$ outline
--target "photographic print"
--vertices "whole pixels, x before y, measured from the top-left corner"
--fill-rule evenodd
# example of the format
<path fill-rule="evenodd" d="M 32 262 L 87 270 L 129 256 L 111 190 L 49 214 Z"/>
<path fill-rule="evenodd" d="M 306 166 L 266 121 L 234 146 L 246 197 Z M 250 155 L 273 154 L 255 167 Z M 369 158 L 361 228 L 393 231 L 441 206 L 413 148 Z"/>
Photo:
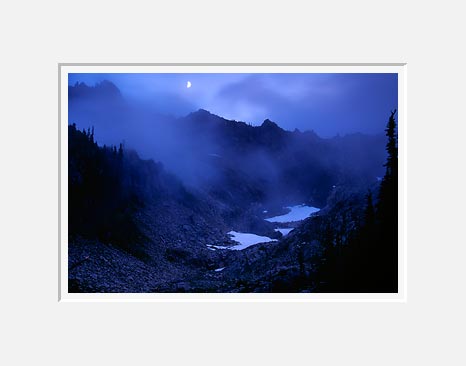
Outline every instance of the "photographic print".
<path fill-rule="evenodd" d="M 62 121 L 62 152 L 65 195 L 61 198 L 67 205 L 64 235 L 65 285 L 69 294 L 100 293 L 244 293 L 292 294 L 399 293 L 399 210 L 398 189 L 399 73 L 395 71 L 360 72 L 356 70 L 316 72 L 311 68 L 222 71 L 157 69 L 153 72 L 140 71 L 115 72 L 104 67 L 89 71 L 82 67 L 62 74 L 62 105 L 66 114 Z"/>

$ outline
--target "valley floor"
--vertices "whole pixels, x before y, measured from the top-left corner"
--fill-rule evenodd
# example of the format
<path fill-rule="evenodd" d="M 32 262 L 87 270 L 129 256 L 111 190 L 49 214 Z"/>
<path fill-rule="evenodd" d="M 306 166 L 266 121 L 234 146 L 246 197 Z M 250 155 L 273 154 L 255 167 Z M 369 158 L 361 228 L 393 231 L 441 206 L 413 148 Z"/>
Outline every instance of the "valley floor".
<path fill-rule="evenodd" d="M 173 248 L 158 247 L 159 251 L 165 250 L 165 255 L 160 256 L 155 260 L 140 258 L 114 246 L 80 238 L 75 238 L 70 242 L 68 250 L 69 262 L 69 292 L 126 293 L 176 292 L 272 292 L 280 290 L 280 282 L 303 277 L 304 272 L 291 251 L 288 258 L 284 260 L 276 254 L 290 237 L 289 233 L 294 228 L 277 228 L 284 236 L 279 240 L 251 233 L 229 232 L 231 239 L 231 245 L 223 245 L 201 244 L 193 253 L 179 252 L 179 259 Z M 306 205 L 290 207 L 289 217 L 299 217 Z M 276 218 L 269 218 L 270 222 Z"/>

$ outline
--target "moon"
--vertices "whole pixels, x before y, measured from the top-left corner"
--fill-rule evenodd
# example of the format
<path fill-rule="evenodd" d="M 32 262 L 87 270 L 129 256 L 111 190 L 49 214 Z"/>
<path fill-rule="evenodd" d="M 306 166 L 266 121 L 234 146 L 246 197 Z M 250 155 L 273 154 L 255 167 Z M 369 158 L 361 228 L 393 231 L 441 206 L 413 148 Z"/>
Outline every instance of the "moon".
<path fill-rule="evenodd" d="M 191 88 L 192 85 L 190 81 L 187 81 L 186 89 L 187 88 Z"/>

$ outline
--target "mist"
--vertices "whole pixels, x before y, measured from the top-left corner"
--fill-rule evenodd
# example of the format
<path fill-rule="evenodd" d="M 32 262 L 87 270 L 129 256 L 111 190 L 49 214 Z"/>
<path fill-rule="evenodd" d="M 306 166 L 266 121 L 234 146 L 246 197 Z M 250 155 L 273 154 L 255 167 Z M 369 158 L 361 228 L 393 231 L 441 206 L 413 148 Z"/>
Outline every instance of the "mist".
<path fill-rule="evenodd" d="M 126 97 L 114 83 L 105 80 L 91 87 L 84 83 L 75 83 L 69 87 L 69 124 L 75 123 L 79 129 L 94 128 L 96 141 L 101 145 L 118 145 L 122 143 L 125 149 L 134 150 L 144 159 L 152 159 L 163 164 L 164 168 L 181 179 L 185 185 L 215 193 L 218 197 L 232 205 L 235 200 L 266 203 L 273 205 L 313 202 L 323 205 L 332 188 L 343 179 L 356 179 L 365 184 L 374 180 L 383 174 L 384 145 L 382 135 L 352 134 L 330 138 L 321 138 L 313 131 L 287 130 L 280 126 L 288 124 L 282 121 L 274 122 L 267 119 L 259 125 L 226 119 L 201 108 L 181 116 L 161 111 L 160 102 L 147 98 Z M 195 107 L 182 101 L 182 97 L 170 102 L 172 110 Z M 239 87 L 235 84 L 234 91 L 221 89 L 221 93 L 235 94 Z M 368 151 L 374 159 L 366 159 Z M 292 113 L 286 121 L 294 119 Z"/>

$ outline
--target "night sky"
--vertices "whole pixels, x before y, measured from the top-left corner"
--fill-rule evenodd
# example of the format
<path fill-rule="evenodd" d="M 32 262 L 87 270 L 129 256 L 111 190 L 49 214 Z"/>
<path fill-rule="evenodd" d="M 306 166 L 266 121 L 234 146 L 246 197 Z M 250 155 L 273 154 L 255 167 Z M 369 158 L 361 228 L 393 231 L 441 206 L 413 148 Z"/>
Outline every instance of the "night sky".
<path fill-rule="evenodd" d="M 77 82 L 85 82 L 89 87 L 104 80 L 112 81 L 120 90 L 124 98 L 129 101 L 149 105 L 164 114 L 180 117 L 202 108 L 222 117 L 259 125 L 268 118 L 287 130 L 313 130 L 323 137 L 358 132 L 375 134 L 383 132 L 391 110 L 397 107 L 397 74 L 380 73 L 374 74 L 367 73 L 289 74 L 169 74 L 165 73 L 153 74 L 132 73 L 112 74 L 106 73 L 94 74 L 69 74 L 69 84 L 73 85 Z M 191 87 L 187 88 L 187 81 L 191 81 Z"/>

